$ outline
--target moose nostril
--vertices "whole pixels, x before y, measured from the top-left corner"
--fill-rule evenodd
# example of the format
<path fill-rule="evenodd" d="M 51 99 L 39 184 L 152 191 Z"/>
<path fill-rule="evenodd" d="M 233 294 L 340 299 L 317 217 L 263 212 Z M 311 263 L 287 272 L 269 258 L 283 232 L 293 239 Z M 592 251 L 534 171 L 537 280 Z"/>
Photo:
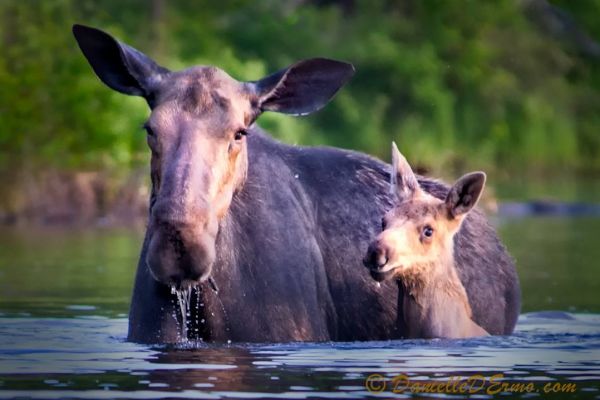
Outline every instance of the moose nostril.
<path fill-rule="evenodd" d="M 377 269 L 381 268 L 387 264 L 388 260 L 388 256 L 387 251 L 384 247 L 377 245 L 371 245 L 368 250 L 368 254 L 364 261 L 365 265 L 370 268 Z"/>
<path fill-rule="evenodd" d="M 372 265 L 377 268 L 380 268 L 386 265 L 388 261 L 387 253 L 384 248 L 379 247 L 375 249 L 375 250 L 372 254 Z"/>

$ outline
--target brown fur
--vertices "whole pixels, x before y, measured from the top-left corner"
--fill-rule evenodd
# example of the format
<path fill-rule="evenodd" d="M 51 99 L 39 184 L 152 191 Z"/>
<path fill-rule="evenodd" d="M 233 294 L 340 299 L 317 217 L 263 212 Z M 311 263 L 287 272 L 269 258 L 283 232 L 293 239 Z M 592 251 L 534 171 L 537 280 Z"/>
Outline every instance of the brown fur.
<path fill-rule="evenodd" d="M 322 58 L 303 60 L 254 82 L 237 82 L 217 68 L 202 66 L 172 72 L 133 48 L 96 29 L 75 24 L 72 29 L 81 50 L 102 82 L 118 92 L 144 97 L 151 109 L 148 142 L 152 151 L 152 189 L 149 222 L 138 266 L 129 317 L 128 339 L 148 343 L 165 343 L 180 340 L 170 286 L 199 286 L 200 307 L 191 307 L 192 317 L 196 322 L 194 338 L 217 342 L 234 341 L 277 342 L 295 340 L 373 340 L 400 337 L 405 333 L 396 327 L 398 290 L 393 283 L 380 286 L 368 283 L 368 276 L 357 264 L 384 211 L 395 201 L 389 193 L 387 165 L 362 154 L 330 148 L 287 146 L 271 139 L 252 123 L 260 113 L 267 111 L 303 116 L 321 109 L 350 78 L 354 70 L 350 64 Z M 511 333 L 519 311 L 520 297 L 515 267 L 491 228 L 479 212 L 469 216 L 457 236 L 456 267 L 469 296 L 475 319 L 491 333 Z M 444 199 L 448 187 L 424 178 L 419 181 L 425 191 Z M 237 129 L 249 128 L 247 137 L 236 138 Z"/>
<path fill-rule="evenodd" d="M 211 265 L 214 261 L 213 244 L 218 231 L 219 224 L 229 209 L 234 193 L 243 186 L 247 173 L 248 161 L 246 137 L 236 138 L 237 133 L 247 130 L 254 114 L 249 96 L 245 92 L 243 85 L 229 77 L 226 73 L 213 67 L 195 67 L 184 72 L 176 73 L 169 82 L 163 82 L 154 108 L 146 124 L 149 131 L 148 144 L 152 150 L 151 171 L 153 179 L 153 215 L 157 217 L 151 220 L 157 229 L 172 232 L 165 235 L 171 243 L 183 242 L 194 265 Z M 147 263 L 157 279 L 166 280 L 176 267 L 176 261 L 155 257 Z M 193 275 L 189 282 L 179 283 L 185 285 L 192 284 L 199 276 Z M 165 244 L 161 244 L 160 254 L 178 253 L 162 250 Z M 174 268 L 164 268 L 172 263 Z M 162 260 L 158 264 L 152 260 Z"/>
<path fill-rule="evenodd" d="M 375 246 L 371 246 L 371 254 L 368 258 L 374 262 L 377 273 L 395 277 L 401 287 L 403 296 L 401 300 L 404 330 L 409 338 L 433 338 L 437 337 L 458 338 L 487 335 L 487 332 L 472 320 L 472 312 L 465 289 L 460 280 L 455 267 L 454 256 L 454 236 L 458 231 L 464 217 L 476 203 L 483 188 L 476 179 L 470 179 L 476 175 L 467 175 L 465 182 L 459 181 L 456 192 L 452 192 L 444 201 L 422 191 L 408 164 L 394 146 L 393 157 L 396 178 L 391 181 L 397 196 L 397 204 L 383 217 L 383 232 L 376 238 Z M 426 231 L 431 231 L 431 236 L 426 235 Z M 476 188 L 472 191 L 468 190 L 472 186 Z"/>

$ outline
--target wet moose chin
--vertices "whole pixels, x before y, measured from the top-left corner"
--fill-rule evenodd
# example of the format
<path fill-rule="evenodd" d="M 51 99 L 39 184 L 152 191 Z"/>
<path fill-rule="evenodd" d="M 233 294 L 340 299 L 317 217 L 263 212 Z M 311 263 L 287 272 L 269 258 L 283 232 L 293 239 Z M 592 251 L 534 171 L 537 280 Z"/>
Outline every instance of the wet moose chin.
<path fill-rule="evenodd" d="M 215 258 L 215 240 L 206 233 L 193 235 L 193 240 L 183 237 L 178 233 L 169 233 L 162 229 L 157 229 L 152 233 L 146 258 L 146 263 L 153 277 L 159 282 L 178 289 L 195 286 L 209 277 Z"/>

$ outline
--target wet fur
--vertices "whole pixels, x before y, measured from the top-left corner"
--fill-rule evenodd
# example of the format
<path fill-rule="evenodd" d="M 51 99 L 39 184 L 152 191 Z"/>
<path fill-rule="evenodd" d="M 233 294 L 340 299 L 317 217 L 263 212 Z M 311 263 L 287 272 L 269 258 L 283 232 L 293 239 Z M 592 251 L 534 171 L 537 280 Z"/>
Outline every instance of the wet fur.
<path fill-rule="evenodd" d="M 192 325 L 190 332 L 198 329 L 197 337 L 209 341 L 248 341 L 252 342 L 381 340 L 406 336 L 408 332 L 403 323 L 403 291 L 390 281 L 377 285 L 361 263 L 369 242 L 380 230 L 381 216 L 391 207 L 392 199 L 389 193 L 390 166 L 364 154 L 326 147 L 310 148 L 280 144 L 255 128 L 248 135 L 248 173 L 243 187 L 234 195 L 231 206 L 221 222 L 217 242 L 217 258 L 212 274 L 219 289 L 218 294 L 205 283 L 201 284 L 200 304 L 192 304 L 192 320 L 206 322 Z M 482 214 L 475 210 L 468 215 L 455 239 L 455 256 L 457 272 L 467 294 L 475 322 L 492 334 L 508 334 L 512 332 L 520 309 L 520 289 L 513 262 Z M 169 288 L 152 278 L 144 261 L 148 243 L 146 238 L 141 254 L 131 306 L 129 339 L 138 342 L 159 343 L 180 341 L 177 324 L 173 316 L 175 304 Z M 449 187 L 435 181 L 419 177 L 419 183 L 424 190 L 441 199 L 445 198 Z"/>
<path fill-rule="evenodd" d="M 102 82 L 120 93 L 144 97 L 153 112 L 146 123 L 148 144 L 152 152 L 151 166 L 152 188 L 148 229 L 138 267 L 130 312 L 129 340 L 161 344 L 181 341 L 175 296 L 170 293 L 169 284 L 180 288 L 203 280 L 197 299 L 193 295 L 190 336 L 213 341 L 369 340 L 401 337 L 404 333 L 396 324 L 399 296 L 393 284 L 376 285 L 361 264 L 369 240 L 379 228 L 380 215 L 392 205 L 389 196 L 389 166 L 367 156 L 337 149 L 284 146 L 251 127 L 247 140 L 240 136 L 263 111 L 274 111 L 294 115 L 306 115 L 323 107 L 355 72 L 352 64 L 323 58 L 306 59 L 254 82 L 238 82 L 216 67 L 198 66 L 172 73 L 142 53 L 97 29 L 76 24 L 72 30 L 81 50 Z M 470 215 L 457 240 L 457 268 L 472 305 L 475 320 L 493 334 L 512 332 L 519 310 L 519 290 L 514 265 L 481 214 Z M 435 194 L 444 197 L 447 187 L 426 179 L 421 183 Z M 207 277 L 212 277 L 216 285 L 207 285 Z"/>
<path fill-rule="evenodd" d="M 442 262 L 430 263 L 422 265 L 413 265 L 407 270 L 398 275 L 398 284 L 401 288 L 402 300 L 402 311 L 404 332 L 407 338 L 464 338 L 489 335 L 489 334 L 472 320 L 472 312 L 466 292 L 456 272 L 454 264 L 451 260 L 446 264 Z"/>

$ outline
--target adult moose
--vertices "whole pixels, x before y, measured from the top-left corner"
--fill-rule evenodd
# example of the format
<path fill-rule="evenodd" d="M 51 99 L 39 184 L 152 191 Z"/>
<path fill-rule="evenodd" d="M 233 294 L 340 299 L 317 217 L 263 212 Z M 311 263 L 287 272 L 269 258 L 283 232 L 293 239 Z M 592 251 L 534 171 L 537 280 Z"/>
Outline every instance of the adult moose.
<path fill-rule="evenodd" d="M 398 289 L 393 283 L 376 284 L 362 265 L 363 254 L 380 225 L 380 217 L 391 204 L 389 186 L 390 166 L 363 154 L 331 148 L 311 148 L 288 146 L 269 138 L 254 123 L 262 112 L 271 111 L 297 115 L 312 113 L 325 105 L 354 72 L 351 64 L 325 59 L 304 60 L 256 82 L 238 82 L 216 67 L 198 66 L 173 73 L 138 51 L 93 28 L 76 25 L 72 28 L 77 42 L 99 78 L 111 88 L 125 94 L 143 96 L 152 110 L 146 125 L 148 144 L 152 153 L 151 166 L 152 187 L 148 226 L 136 275 L 129 320 L 129 340 L 141 342 L 176 342 L 183 339 L 175 315 L 177 307 L 171 288 L 197 287 L 192 303 L 188 337 L 214 341 L 262 341 L 266 342 L 387 339 L 404 335 L 396 328 Z M 511 333 L 520 308 L 520 293 L 513 263 L 482 215 L 475 213 L 468 218 L 456 238 L 457 269 L 468 294 L 475 321 L 492 334 Z M 448 189 L 433 181 L 421 180 L 422 187 L 437 196 L 444 196 Z"/>

